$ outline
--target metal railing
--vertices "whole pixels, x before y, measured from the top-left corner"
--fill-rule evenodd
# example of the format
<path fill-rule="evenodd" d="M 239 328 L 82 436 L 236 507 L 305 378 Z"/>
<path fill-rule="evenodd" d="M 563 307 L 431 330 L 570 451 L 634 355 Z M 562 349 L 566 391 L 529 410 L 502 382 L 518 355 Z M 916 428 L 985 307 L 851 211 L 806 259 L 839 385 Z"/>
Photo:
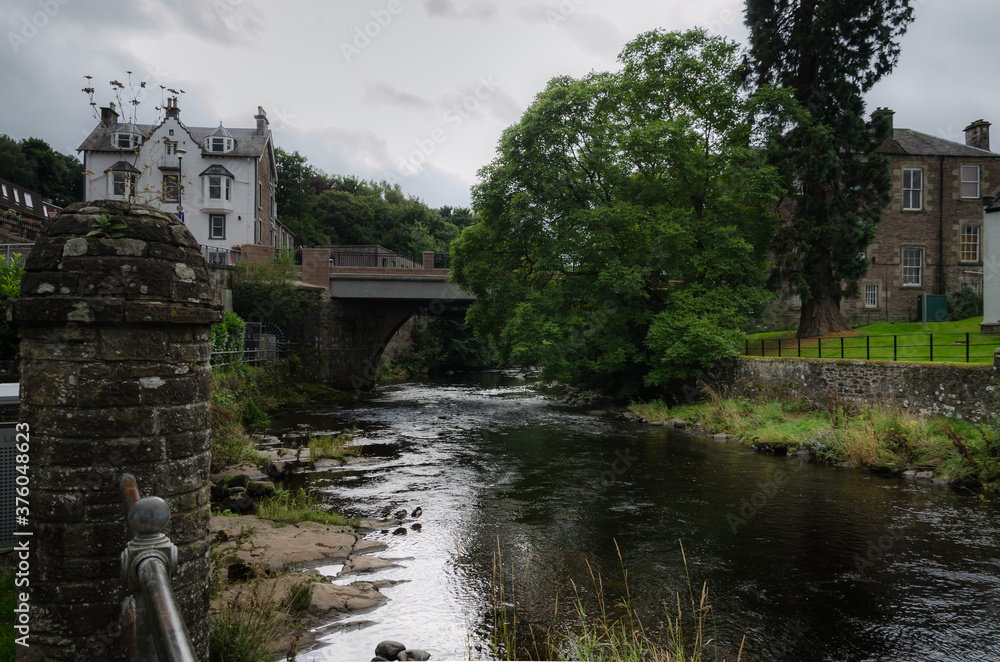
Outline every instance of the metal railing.
<path fill-rule="evenodd" d="M 330 267 L 354 267 L 422 269 L 422 255 L 407 255 L 392 253 L 361 252 L 353 251 L 331 251 L 330 262 Z"/>
<path fill-rule="evenodd" d="M 16 213 L 6 210 L 0 211 L 0 229 L 11 235 L 22 237 L 29 240 L 36 240 L 42 229 L 42 225 L 38 220 L 31 218 L 26 218 Z"/>
<path fill-rule="evenodd" d="M 223 367 L 238 363 L 241 363 L 254 366 L 287 358 L 290 352 L 291 343 L 283 342 L 276 342 L 272 343 L 265 343 L 263 347 L 252 349 L 225 351 L 211 351 L 211 366 L 216 367 Z"/>
<path fill-rule="evenodd" d="M 211 265 L 226 265 L 231 266 L 241 259 L 241 252 L 228 249 L 205 245 L 200 245 L 202 253 L 207 263 Z"/>
<path fill-rule="evenodd" d="M 1000 346 L 1000 336 L 975 333 L 948 332 L 943 333 L 854 336 L 834 338 L 800 338 L 745 339 L 745 356 L 759 356 L 856 359 L 879 361 L 956 362 L 970 363 L 975 362 L 992 363 L 995 349 Z"/>
<path fill-rule="evenodd" d="M 23 267 L 27 256 L 34 244 L 32 243 L 25 243 L 23 244 L 0 244 L 0 255 L 5 266 L 9 266 L 16 262 L 18 265 Z"/>
<path fill-rule="evenodd" d="M 196 662 L 197 658 L 184 622 L 172 591 L 171 579 L 177 572 L 177 548 L 162 531 L 170 521 L 170 507 L 159 497 L 139 498 L 135 477 L 125 473 L 119 481 L 127 509 L 127 521 L 134 536 L 121 555 L 123 580 L 132 594 L 122 603 L 122 623 L 126 648 L 126 659 L 130 662 Z"/>

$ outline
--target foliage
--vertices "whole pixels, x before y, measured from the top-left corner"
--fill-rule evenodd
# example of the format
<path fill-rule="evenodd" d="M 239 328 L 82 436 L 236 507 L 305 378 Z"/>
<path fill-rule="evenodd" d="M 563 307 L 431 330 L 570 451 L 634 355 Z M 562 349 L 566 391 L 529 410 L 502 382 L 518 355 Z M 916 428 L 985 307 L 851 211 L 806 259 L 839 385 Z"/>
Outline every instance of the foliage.
<path fill-rule="evenodd" d="M 746 23 L 750 32 L 750 65 L 756 86 L 779 86 L 793 92 L 795 105 L 776 108 L 775 118 L 780 129 L 772 135 L 769 146 L 770 161 L 782 169 L 790 211 L 775 237 L 774 287 L 788 287 L 803 296 L 799 337 L 808 337 L 849 328 L 838 310 L 841 298 L 857 296 L 859 279 L 867 273 L 868 263 L 865 253 L 892 193 L 887 159 L 876 151 L 890 135 L 887 117 L 876 114 L 871 125 L 865 125 L 863 95 L 896 65 L 900 49 L 897 41 L 913 18 L 911 0 L 879 0 L 847 3 L 837 0 L 747 0 Z"/>
<path fill-rule="evenodd" d="M 274 584 L 270 582 L 256 581 L 240 586 L 210 618 L 209 662 L 270 662 L 274 657 L 281 633 L 280 604 L 274 593 Z"/>
<path fill-rule="evenodd" d="M 703 402 L 670 407 L 659 401 L 629 406 L 632 412 L 654 421 L 680 418 L 700 428 L 734 435 L 744 444 L 764 445 L 792 453 L 801 448 L 812 449 L 820 460 L 832 463 L 847 462 L 856 467 L 884 467 L 898 471 L 909 469 L 934 471 L 935 476 L 948 480 L 975 480 L 989 486 L 1000 478 L 1000 422 L 976 424 L 940 417 L 930 418 L 912 415 L 892 405 L 872 405 L 854 408 L 842 402 L 830 402 L 824 411 L 800 401 L 779 398 L 753 397 L 737 392 L 725 394 L 709 391 L 709 398 Z"/>
<path fill-rule="evenodd" d="M 447 207 L 432 209 L 418 199 L 404 195 L 398 184 L 362 180 L 352 176 L 328 175 L 310 165 L 305 157 L 297 152 L 289 153 L 279 148 L 276 152 L 278 178 L 276 197 L 280 220 L 288 227 L 296 230 L 298 244 L 306 246 L 325 245 L 379 245 L 402 254 L 416 254 L 426 250 L 447 254 L 450 242 L 457 237 L 461 229 L 472 222 L 472 214 L 468 209 Z"/>
<path fill-rule="evenodd" d="M 412 335 L 413 347 L 402 352 L 387 365 L 380 368 L 380 376 L 390 376 L 403 378 L 451 370 L 481 370 L 496 367 L 498 361 L 496 352 L 487 339 L 475 335 L 471 326 L 450 314 L 455 311 L 446 311 L 443 315 L 430 317 L 424 324 L 418 323 Z"/>
<path fill-rule="evenodd" d="M 496 344 L 502 361 L 541 366 L 544 380 L 552 379 L 629 394 L 647 386 L 659 386 L 735 356 L 742 340 L 740 329 L 750 314 L 770 301 L 765 286 L 765 251 L 775 224 L 774 206 L 780 181 L 755 147 L 760 104 L 774 101 L 765 89 L 750 98 L 741 95 L 738 45 L 699 30 L 682 33 L 648 32 L 627 45 L 620 56 L 623 71 L 553 79 L 517 123 L 503 133 L 497 158 L 479 172 L 483 182 L 473 189 L 474 208 L 482 220 L 465 230 L 452 247 L 454 280 L 479 298 L 467 315 L 478 331 Z"/>
<path fill-rule="evenodd" d="M 38 138 L 27 138 L 18 142 L 6 135 L 0 135 L 0 177 L 51 199 L 55 205 L 62 207 L 83 200 L 84 167 L 74 155 L 65 155 L 55 151 L 45 141 Z"/>
<path fill-rule="evenodd" d="M 117 222 L 119 217 L 111 217 L 102 214 L 95 216 L 90 229 L 86 236 L 102 236 L 110 238 L 120 238 L 125 235 L 120 231 L 124 229 L 128 226 L 122 222 Z"/>
<path fill-rule="evenodd" d="M 310 461 L 314 462 L 322 458 L 344 459 L 348 456 L 360 457 L 362 453 L 361 446 L 354 442 L 357 436 L 357 428 L 353 427 L 336 435 L 324 435 L 311 437 L 309 441 Z"/>
<path fill-rule="evenodd" d="M 233 359 L 237 360 L 241 358 L 246 324 L 237 314 L 226 311 L 221 322 L 212 326 L 212 352 L 227 352 L 224 362 L 228 362 Z"/>
<path fill-rule="evenodd" d="M 20 294 L 20 285 L 25 272 L 23 267 L 21 254 L 13 253 L 8 260 L 4 260 L 0 265 L 0 360 L 12 360 L 16 358 L 19 347 L 19 340 L 16 328 L 6 320 L 6 306 L 7 300 L 17 298 Z"/>
<path fill-rule="evenodd" d="M 260 263 L 241 261 L 236 263 L 233 273 L 233 310 L 239 317 L 248 322 L 269 323 L 284 326 L 294 320 L 301 302 L 301 295 L 292 282 L 295 271 L 294 261 L 291 255 L 283 253 L 276 255 L 274 262 Z"/>
<path fill-rule="evenodd" d="M 983 294 L 974 292 L 969 286 L 963 286 L 958 292 L 954 293 L 948 297 L 948 305 L 949 321 L 962 320 L 983 315 Z"/>
<path fill-rule="evenodd" d="M 334 526 L 345 526 L 351 523 L 348 519 L 332 510 L 322 507 L 313 495 L 301 488 L 295 491 L 278 488 L 271 496 L 261 500 L 258 505 L 256 516 L 265 519 L 288 524 L 295 524 L 305 521 L 311 521 Z"/>

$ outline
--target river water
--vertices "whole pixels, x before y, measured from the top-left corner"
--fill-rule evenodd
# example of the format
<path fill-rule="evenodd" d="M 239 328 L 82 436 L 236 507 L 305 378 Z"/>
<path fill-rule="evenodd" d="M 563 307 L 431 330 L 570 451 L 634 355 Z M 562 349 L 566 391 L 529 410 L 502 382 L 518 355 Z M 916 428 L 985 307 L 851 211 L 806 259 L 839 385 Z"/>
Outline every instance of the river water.
<path fill-rule="evenodd" d="M 316 430 L 339 431 L 356 424 L 368 463 L 310 475 L 310 485 L 348 515 L 374 517 L 385 507 L 424 510 L 418 518 L 366 536 L 387 544 L 379 554 L 400 566 L 335 582 L 387 580 L 385 605 L 323 631 L 320 645 L 298 660 L 369 660 L 378 641 L 392 639 L 432 652 L 434 660 L 489 659 L 483 629 L 491 608 L 492 567 L 499 547 L 506 568 L 513 567 L 520 632 L 560 631 L 570 617 L 574 583 L 588 605 L 595 595 L 588 565 L 603 578 L 605 595 L 612 602 L 625 594 L 618 552 L 626 569 L 632 601 L 650 631 L 663 627 L 662 606 L 707 584 L 715 622 L 709 628 L 719 659 L 734 660 L 743 641 L 742 661 L 831 661 L 1000 660 L 1000 500 L 957 493 L 946 487 L 881 478 L 859 471 L 820 466 L 803 459 L 759 455 L 736 446 L 562 406 L 537 396 L 520 375 L 495 372 L 381 387 L 369 398 L 320 410 L 290 413 L 273 421 L 279 434 L 306 423 Z"/>

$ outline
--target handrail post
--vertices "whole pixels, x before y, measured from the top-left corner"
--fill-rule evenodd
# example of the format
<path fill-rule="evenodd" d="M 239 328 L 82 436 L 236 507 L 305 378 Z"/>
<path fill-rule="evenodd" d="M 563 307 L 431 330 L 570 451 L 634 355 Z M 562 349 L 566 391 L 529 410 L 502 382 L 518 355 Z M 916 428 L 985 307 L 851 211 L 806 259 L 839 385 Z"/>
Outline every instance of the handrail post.
<path fill-rule="evenodd" d="M 119 481 L 127 507 L 127 518 L 133 537 L 121 555 L 122 578 L 135 599 L 135 644 L 136 662 L 197 662 L 197 657 L 192 646 L 185 623 L 178 610 L 169 579 L 177 572 L 178 560 L 177 548 L 162 531 L 170 521 L 169 505 L 159 497 L 138 498 L 138 491 L 134 477 L 126 473 Z"/>

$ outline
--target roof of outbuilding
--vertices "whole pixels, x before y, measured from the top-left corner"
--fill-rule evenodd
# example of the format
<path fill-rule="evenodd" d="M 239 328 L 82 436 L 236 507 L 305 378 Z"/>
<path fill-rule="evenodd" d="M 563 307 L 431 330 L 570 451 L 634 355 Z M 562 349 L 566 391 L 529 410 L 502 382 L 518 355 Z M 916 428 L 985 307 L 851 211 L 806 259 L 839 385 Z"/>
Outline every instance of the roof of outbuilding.
<path fill-rule="evenodd" d="M 886 141 L 879 150 L 880 153 L 891 155 L 920 155 L 970 157 L 983 157 L 1000 156 L 1000 154 L 933 136 L 909 129 L 903 129 L 895 128 L 892 138 Z"/>

